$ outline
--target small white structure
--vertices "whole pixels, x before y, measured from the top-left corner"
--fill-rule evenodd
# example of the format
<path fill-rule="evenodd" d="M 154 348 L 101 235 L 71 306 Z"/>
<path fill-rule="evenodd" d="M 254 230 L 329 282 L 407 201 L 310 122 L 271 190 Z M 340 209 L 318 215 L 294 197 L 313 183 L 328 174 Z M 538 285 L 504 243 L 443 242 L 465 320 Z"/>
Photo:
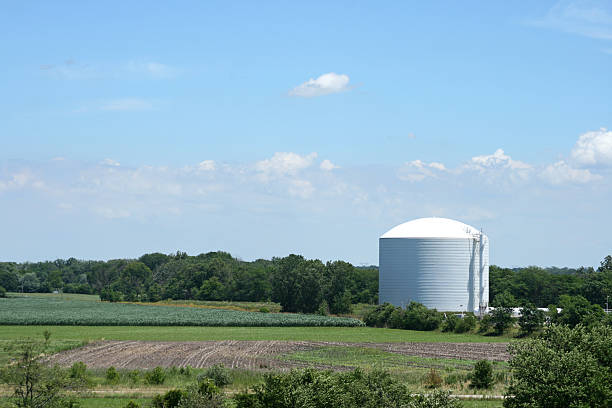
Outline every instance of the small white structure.
<path fill-rule="evenodd" d="M 430 308 L 435 308 L 441 311 L 466 311 L 478 313 L 486 311 L 489 300 L 489 244 L 487 236 L 473 227 L 455 220 L 434 217 L 418 219 L 398 225 L 381 236 L 379 240 L 379 303 L 388 302 L 398 306 L 404 306 L 411 301 L 419 302 Z"/>

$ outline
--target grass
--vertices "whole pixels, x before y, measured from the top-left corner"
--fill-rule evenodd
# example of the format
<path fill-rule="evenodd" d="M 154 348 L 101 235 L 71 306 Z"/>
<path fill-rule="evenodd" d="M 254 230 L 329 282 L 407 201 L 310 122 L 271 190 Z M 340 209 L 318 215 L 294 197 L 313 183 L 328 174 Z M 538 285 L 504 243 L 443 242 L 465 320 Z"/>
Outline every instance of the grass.
<path fill-rule="evenodd" d="M 271 313 L 280 313 L 282 307 L 279 303 L 271 302 L 251 302 L 229 301 L 211 301 L 189 300 L 164 300 L 153 303 L 137 303 L 144 305 L 170 306 L 204 308 L 234 310 L 239 311 L 258 312 L 262 309 L 266 309 Z"/>
<path fill-rule="evenodd" d="M 60 293 L 29 293 L 7 292 L 7 297 L 12 298 L 37 298 L 48 299 L 69 300 L 92 301 L 100 301 L 100 297 L 97 295 L 82 294 Z"/>
<path fill-rule="evenodd" d="M 42 338 L 43 330 L 49 330 L 52 334 L 52 340 L 68 340 L 87 341 L 104 339 L 109 340 L 189 341 L 220 340 L 262 340 L 307 341 L 364 342 L 506 342 L 511 339 L 507 337 L 490 337 L 467 333 L 463 334 L 443 333 L 436 331 L 426 332 L 406 330 L 362 327 L 195 327 L 183 326 L 175 327 L 159 326 L 155 327 L 144 326 L 27 326 L 4 325 L 0 327 L 0 340 L 14 340 L 28 338 Z"/>
<path fill-rule="evenodd" d="M 357 319 L 314 315 L 298 314 L 260 313 L 230 310 L 186 307 L 146 306 L 131 304 L 67 300 L 56 298 L 20 297 L 18 298 L 0 298 L 0 324 L 9 325 L 70 325 L 109 326 L 116 325 L 139 326 L 305 326 L 363 326 L 363 322 Z"/>

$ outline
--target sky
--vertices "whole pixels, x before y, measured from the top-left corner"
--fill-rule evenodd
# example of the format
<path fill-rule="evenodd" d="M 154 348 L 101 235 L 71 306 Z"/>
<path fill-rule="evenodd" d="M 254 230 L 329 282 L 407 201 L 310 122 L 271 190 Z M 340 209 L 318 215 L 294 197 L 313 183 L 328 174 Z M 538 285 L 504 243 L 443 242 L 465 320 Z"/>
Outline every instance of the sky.
<path fill-rule="evenodd" d="M 136 258 L 144 253 L 185 251 L 191 254 L 222 250 L 245 260 L 300 254 L 325 261 L 340 259 L 359 265 L 378 264 L 378 237 L 396 225 L 415 218 L 433 216 L 453 218 L 482 229 L 491 239 L 491 263 L 503 266 L 597 266 L 612 248 L 612 1 L 508 2 L 498 1 L 432 2 L 114 1 L 4 2 L 0 14 L 0 48 L 3 62 L 0 83 L 0 260 L 21 262 L 73 257 L 84 259 Z"/>

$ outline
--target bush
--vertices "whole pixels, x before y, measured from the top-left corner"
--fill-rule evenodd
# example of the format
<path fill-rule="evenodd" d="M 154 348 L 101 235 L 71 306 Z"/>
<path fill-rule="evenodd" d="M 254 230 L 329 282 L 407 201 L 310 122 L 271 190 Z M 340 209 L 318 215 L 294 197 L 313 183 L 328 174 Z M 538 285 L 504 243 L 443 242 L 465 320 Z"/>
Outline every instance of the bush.
<path fill-rule="evenodd" d="M 532 304 L 526 304 L 521 310 L 521 314 L 518 320 L 519 326 L 523 335 L 527 335 L 532 333 L 542 328 L 544 324 L 545 318 L 545 314 L 543 311 L 539 310 Z"/>
<path fill-rule="evenodd" d="M 504 307 L 498 307 L 491 312 L 491 322 L 494 329 L 496 335 L 501 335 L 509 328 L 513 325 L 514 320 L 512 317 L 512 309 Z"/>
<path fill-rule="evenodd" d="M 179 367 L 179 374 L 182 375 L 187 376 L 191 376 L 192 374 L 192 368 L 189 366 Z"/>
<path fill-rule="evenodd" d="M 473 313 L 466 313 L 463 318 L 459 320 L 454 330 L 455 333 L 464 333 L 468 332 L 472 330 L 476 327 L 477 322 L 477 318 L 475 317 Z"/>
<path fill-rule="evenodd" d="M 492 365 L 489 361 L 485 360 L 480 360 L 475 364 L 473 372 L 470 378 L 471 382 L 470 387 L 480 389 L 487 389 L 491 387 L 494 381 L 493 374 L 493 369 Z"/>
<path fill-rule="evenodd" d="M 184 394 L 184 392 L 178 389 L 168 390 L 164 395 L 156 395 L 151 402 L 152 408 L 174 408 L 178 407 Z"/>
<path fill-rule="evenodd" d="M 141 375 L 140 371 L 136 370 L 131 370 L 133 371 L 128 372 L 127 375 L 129 382 L 133 384 L 137 384 L 140 380 Z"/>
<path fill-rule="evenodd" d="M 316 312 L 316 314 L 323 316 L 327 316 L 329 313 L 329 306 L 327 301 L 325 300 L 323 300 L 320 304 Z"/>
<path fill-rule="evenodd" d="M 364 317 L 364 321 L 368 326 L 425 331 L 436 330 L 442 322 L 442 314 L 433 309 L 429 309 L 420 303 L 415 302 L 411 302 L 405 310 L 400 307 L 396 307 L 388 303 L 379 306 L 367 313 Z"/>
<path fill-rule="evenodd" d="M 612 328 L 604 326 L 589 328 L 579 325 L 574 328 L 561 325 L 553 325 L 544 329 L 543 333 L 536 338 L 511 343 L 509 349 L 512 357 L 509 363 L 511 374 L 504 407 L 508 408 L 531 407 L 608 407 L 612 396 Z"/>
<path fill-rule="evenodd" d="M 160 385 L 164 383 L 166 378 L 166 374 L 163 368 L 158 366 L 151 370 L 145 373 L 145 381 L 147 384 L 154 385 Z"/>
<path fill-rule="evenodd" d="M 480 319 L 478 332 L 482 334 L 485 334 L 489 332 L 492 328 L 492 323 L 491 316 L 487 314 Z"/>
<path fill-rule="evenodd" d="M 224 367 L 222 363 L 217 365 L 214 365 L 208 368 L 203 374 L 198 377 L 198 380 L 201 381 L 206 378 L 211 379 L 216 387 L 222 387 L 232 383 L 231 376 L 229 370 Z"/>
<path fill-rule="evenodd" d="M 442 331 L 445 332 L 454 332 L 460 320 L 458 316 L 452 313 L 448 313 L 445 318 L 442 324 Z"/>
<path fill-rule="evenodd" d="M 266 307 L 260 307 L 259 310 L 260 313 L 270 313 L 270 310 Z"/>
<path fill-rule="evenodd" d="M 75 362 L 71 367 L 69 371 L 69 377 L 73 379 L 81 380 L 85 380 L 86 378 L 86 373 L 87 365 L 82 362 Z"/>
<path fill-rule="evenodd" d="M 0 298 L 5 298 L 6 296 L 6 289 L 4 287 L 0 286 Z"/>
<path fill-rule="evenodd" d="M 429 372 L 425 377 L 424 383 L 427 388 L 435 388 L 440 387 L 443 381 L 441 377 L 435 369 L 431 368 Z"/>
<path fill-rule="evenodd" d="M 449 398 L 448 394 L 436 391 L 427 396 L 419 395 L 414 396 L 406 386 L 386 372 L 375 370 L 368 372 L 364 372 L 358 369 L 351 372 L 336 373 L 327 371 L 319 371 L 311 369 L 293 371 L 281 374 L 265 374 L 263 384 L 255 386 L 252 394 L 246 393 L 235 395 L 234 400 L 237 408 L 258 408 L 347 407 L 399 407 L 422 408 L 456 408 L 461 407 L 460 401 Z"/>
<path fill-rule="evenodd" d="M 140 408 L 140 405 L 138 404 L 132 400 L 130 400 L 125 406 L 124 408 Z"/>
<path fill-rule="evenodd" d="M 115 367 L 111 366 L 106 370 L 105 374 L 105 378 L 107 382 L 113 384 L 118 382 L 119 380 L 119 374 Z"/>

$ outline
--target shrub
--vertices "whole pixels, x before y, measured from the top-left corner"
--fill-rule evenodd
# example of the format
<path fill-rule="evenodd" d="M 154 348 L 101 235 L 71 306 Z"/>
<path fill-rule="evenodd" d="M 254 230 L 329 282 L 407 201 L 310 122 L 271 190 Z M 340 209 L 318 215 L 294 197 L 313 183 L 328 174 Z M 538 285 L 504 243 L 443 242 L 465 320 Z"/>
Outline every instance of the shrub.
<path fill-rule="evenodd" d="M 75 362 L 71 367 L 69 371 L 69 377 L 73 379 L 82 380 L 86 379 L 86 373 L 87 365 L 82 362 Z"/>
<path fill-rule="evenodd" d="M 212 380 L 216 387 L 222 387 L 232 383 L 231 376 L 229 370 L 224 367 L 222 363 L 217 365 L 214 365 L 208 368 L 203 374 L 198 377 L 199 382 L 200 381 L 207 378 Z"/>
<path fill-rule="evenodd" d="M 442 383 L 443 382 L 442 378 L 435 369 L 431 368 L 429 372 L 425 377 L 424 383 L 427 388 L 435 388 L 439 387 Z"/>
<path fill-rule="evenodd" d="M 492 327 L 492 323 L 491 316 L 487 314 L 487 315 L 483 316 L 480 321 L 479 324 L 479 329 L 478 331 L 483 334 L 484 334 L 488 333 L 491 329 Z"/>
<path fill-rule="evenodd" d="M 119 380 L 119 374 L 115 367 L 111 366 L 106 370 L 105 374 L 105 378 L 108 383 L 117 383 Z"/>
<path fill-rule="evenodd" d="M 266 307 L 260 307 L 259 310 L 260 313 L 270 313 L 270 310 Z"/>
<path fill-rule="evenodd" d="M 145 381 L 147 384 L 154 385 L 160 385 L 164 383 L 165 382 L 166 374 L 163 368 L 158 366 L 159 367 L 156 367 L 152 370 L 146 372 L 145 377 Z"/>
<path fill-rule="evenodd" d="M 536 338 L 510 343 L 509 348 L 511 359 L 509 363 L 511 375 L 504 407 L 508 408 L 531 407 L 609 407 L 612 392 L 612 328 L 604 326 L 589 328 L 579 325 L 574 328 L 561 325 L 553 325 L 544 329 L 543 333 Z"/>
<path fill-rule="evenodd" d="M 417 302 L 410 302 L 405 312 L 405 329 L 413 330 L 428 331 L 434 330 L 438 328 L 442 321 L 442 314 L 435 309 L 429 309 L 422 304 Z"/>
<path fill-rule="evenodd" d="M 512 309 L 504 307 L 498 307 L 491 312 L 491 322 L 494 329 L 496 335 L 500 335 L 504 333 L 507 329 L 511 327 L 514 321 L 512 317 Z"/>
<path fill-rule="evenodd" d="M 6 289 L 4 287 L 0 286 L 0 298 L 5 298 L 6 296 Z"/>
<path fill-rule="evenodd" d="M 327 301 L 325 300 L 323 300 L 320 304 L 316 312 L 316 314 L 323 316 L 327 316 L 329 313 L 329 306 Z"/>
<path fill-rule="evenodd" d="M 471 382 L 470 387 L 480 389 L 487 389 L 491 387 L 494 381 L 493 376 L 493 369 L 492 365 L 489 361 L 485 360 L 480 360 L 475 364 L 474 369 L 471 376 Z"/>
<path fill-rule="evenodd" d="M 140 408 L 140 405 L 138 404 L 132 400 L 130 400 L 125 406 L 124 408 Z"/>
<path fill-rule="evenodd" d="M 136 370 L 131 370 L 133 371 L 128 372 L 127 375 L 129 382 L 133 384 L 137 384 L 140 380 L 141 375 L 140 371 Z"/>
<path fill-rule="evenodd" d="M 151 402 L 152 408 L 174 408 L 178 407 L 184 394 L 184 392 L 178 389 L 168 390 L 164 395 L 156 395 Z"/>
<path fill-rule="evenodd" d="M 527 335 L 532 333 L 542 328 L 545 320 L 545 315 L 543 311 L 539 310 L 532 304 L 526 304 L 521 310 L 521 314 L 518 320 L 519 326 L 523 335 Z"/>
<path fill-rule="evenodd" d="M 466 313 L 463 318 L 459 320 L 454 330 L 455 333 L 464 333 L 468 332 L 472 330 L 476 327 L 477 322 L 477 318 L 475 317 L 473 313 Z"/>
<path fill-rule="evenodd" d="M 182 375 L 187 376 L 191 376 L 192 374 L 192 368 L 189 366 L 179 367 L 179 374 Z"/>
<path fill-rule="evenodd" d="M 442 331 L 445 332 L 454 332 L 460 320 L 458 316 L 452 313 L 448 313 L 445 318 L 442 324 Z"/>

